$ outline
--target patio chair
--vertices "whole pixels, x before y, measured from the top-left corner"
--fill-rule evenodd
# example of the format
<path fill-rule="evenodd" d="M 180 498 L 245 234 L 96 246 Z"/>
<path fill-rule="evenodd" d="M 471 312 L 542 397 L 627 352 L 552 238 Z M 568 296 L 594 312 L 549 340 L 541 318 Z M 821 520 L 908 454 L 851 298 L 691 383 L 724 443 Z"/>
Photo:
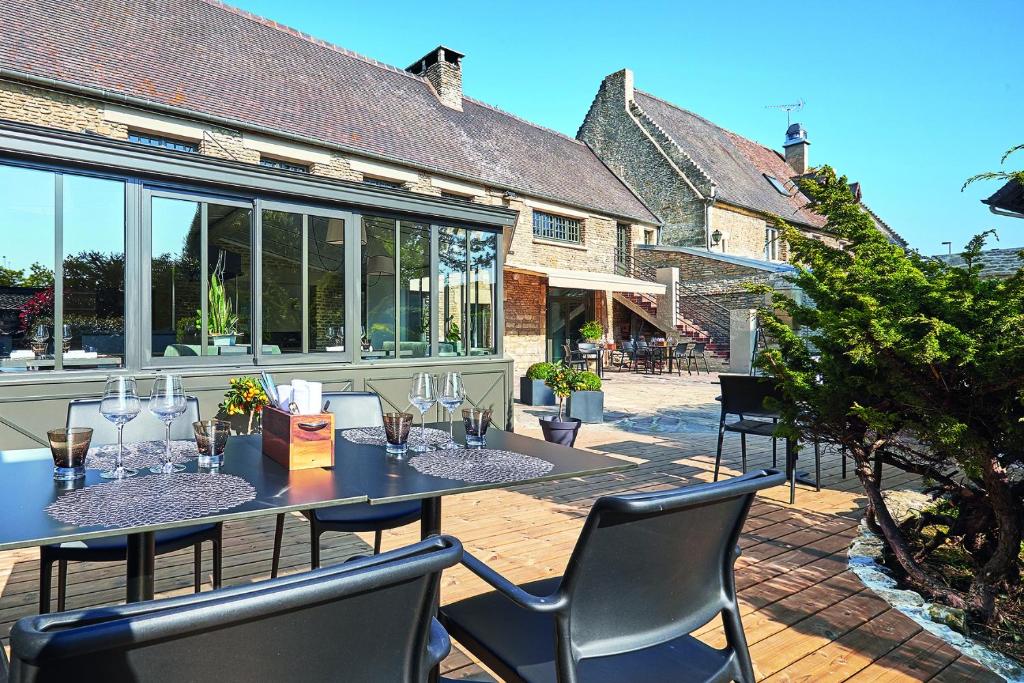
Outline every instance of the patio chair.
<path fill-rule="evenodd" d="M 680 342 L 675 345 L 674 357 L 677 373 L 680 377 L 683 369 L 683 360 L 686 358 L 690 344 L 689 342 Z M 689 367 L 687 367 L 688 374 L 692 374 L 689 369 Z"/>
<path fill-rule="evenodd" d="M 418 521 L 421 516 L 421 504 L 418 500 L 382 505 L 371 505 L 366 503 L 336 506 L 304 511 L 302 513 L 310 522 L 311 557 L 310 562 L 312 570 L 320 567 L 320 536 L 326 532 L 374 532 L 373 554 L 380 553 L 383 530 L 400 527 Z M 335 429 L 383 426 L 383 413 L 379 397 L 375 392 L 324 392 L 322 396 L 324 401 L 330 401 L 329 411 L 335 415 Z M 279 569 L 285 514 L 278 514 L 276 521 L 271 577 L 276 577 Z"/>
<path fill-rule="evenodd" d="M 634 372 L 638 372 L 642 366 L 646 372 L 652 359 L 651 348 L 648 342 L 642 339 L 634 340 Z"/>
<path fill-rule="evenodd" d="M 578 353 L 584 360 L 586 364 L 586 369 L 589 369 L 589 361 L 594 359 L 595 365 L 595 372 L 600 375 L 602 368 L 600 367 L 602 355 L 598 344 L 590 342 L 578 342 L 577 347 Z"/>
<path fill-rule="evenodd" d="M 577 370 L 587 370 L 587 360 L 580 351 L 572 351 L 568 342 L 562 345 L 563 353 L 563 362 L 571 368 Z"/>
<path fill-rule="evenodd" d="M 710 374 L 709 365 L 706 354 L 706 342 L 693 342 L 689 349 L 686 357 L 687 371 L 690 373 L 691 361 L 699 376 L 700 370 L 699 371 L 700 360 L 703 360 L 706 373 Z"/>
<path fill-rule="evenodd" d="M 251 681 L 384 681 L 423 682 L 451 650 L 451 640 L 432 616 L 441 572 L 459 561 L 463 548 L 453 537 L 437 536 L 411 546 L 316 571 L 201 594 L 20 619 L 11 632 L 11 682 L 95 680 L 124 681 L 214 681 L 224 683 Z"/>
<path fill-rule="evenodd" d="M 760 471 L 722 483 L 704 483 L 672 490 L 601 497 L 592 507 L 563 576 L 517 586 L 466 552 L 461 562 L 495 590 L 441 608 L 441 620 L 453 638 L 506 681 L 585 683 L 629 681 L 755 681 L 741 622 L 732 568 L 739 553 L 737 542 L 756 491 L 786 481 L 782 472 Z M 711 648 L 689 634 L 721 614 L 727 643 L 724 649 Z"/>
<path fill-rule="evenodd" d="M 612 351 L 610 362 L 614 366 L 620 371 L 626 366 L 631 368 L 635 357 L 635 346 L 633 340 L 623 340 L 618 344 L 616 349 Z"/>
<path fill-rule="evenodd" d="M 123 535 L 76 542 L 40 546 L 39 612 L 43 614 L 50 612 L 52 568 L 55 561 L 58 566 L 57 609 L 63 612 L 66 602 L 68 562 L 127 562 L 127 538 Z M 222 576 L 222 523 L 191 526 L 155 532 L 155 555 L 159 556 L 192 546 L 194 550 L 194 592 L 199 593 L 202 582 L 202 543 L 208 541 L 212 543 L 212 584 L 215 589 L 220 587 Z M 112 444 L 117 442 L 116 427 L 99 413 L 100 399 L 75 399 L 68 404 L 67 427 L 89 427 L 93 429 L 92 445 Z M 165 425 L 148 411 L 148 398 L 141 398 L 142 412 L 124 427 L 124 442 L 165 439 Z M 196 397 L 188 397 L 186 412 L 172 424 L 171 438 L 178 440 L 194 440 L 192 423 L 200 419 L 199 405 Z"/>

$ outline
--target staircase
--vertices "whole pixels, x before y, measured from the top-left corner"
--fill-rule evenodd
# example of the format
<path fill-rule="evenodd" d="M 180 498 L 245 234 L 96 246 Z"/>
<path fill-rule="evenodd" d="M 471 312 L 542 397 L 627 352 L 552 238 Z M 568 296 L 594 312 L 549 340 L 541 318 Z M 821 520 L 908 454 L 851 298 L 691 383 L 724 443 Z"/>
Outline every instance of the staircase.
<path fill-rule="evenodd" d="M 708 355 L 727 365 L 729 358 L 729 310 L 712 299 L 692 289 L 681 282 L 676 282 L 676 309 L 671 317 L 675 330 L 664 330 L 679 342 L 705 342 Z M 657 296 L 652 294 L 618 292 L 612 297 L 658 329 L 664 329 L 667 316 L 659 314 L 659 301 L 672 301 L 672 296 Z M 623 273 L 631 277 L 652 282 L 657 281 L 655 268 L 633 254 Z"/>

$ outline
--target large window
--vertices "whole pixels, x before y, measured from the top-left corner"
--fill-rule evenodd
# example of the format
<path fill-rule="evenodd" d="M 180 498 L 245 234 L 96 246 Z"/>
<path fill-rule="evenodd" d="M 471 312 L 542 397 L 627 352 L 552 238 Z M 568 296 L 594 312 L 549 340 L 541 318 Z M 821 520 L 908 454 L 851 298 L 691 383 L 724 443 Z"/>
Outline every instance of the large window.
<path fill-rule="evenodd" d="M 362 275 L 363 313 L 361 322 L 362 357 L 370 359 L 426 357 L 431 353 L 430 324 L 430 226 L 419 222 L 364 215 L 362 219 L 365 242 L 362 247 Z"/>
<path fill-rule="evenodd" d="M 8 237 L 0 249 L 0 373 L 64 369 L 116 368 L 123 366 L 125 354 L 124 300 L 125 240 L 125 195 L 124 182 L 0 165 L 0 234 Z"/>
<path fill-rule="evenodd" d="M 151 352 L 153 357 L 236 356 L 253 356 L 251 271 L 252 267 L 252 209 L 248 204 L 188 198 L 184 196 L 154 196 L 150 200 L 151 230 Z"/>
<path fill-rule="evenodd" d="M 337 353 L 345 351 L 345 232 L 347 217 L 342 214 L 317 215 L 306 211 L 269 209 L 262 210 L 262 352 L 265 356 L 305 353 Z"/>
<path fill-rule="evenodd" d="M 442 226 L 439 232 L 438 286 L 439 312 L 437 324 L 439 344 L 439 355 L 488 355 L 496 352 L 494 309 L 496 298 L 497 256 L 497 233 Z"/>
<path fill-rule="evenodd" d="M 547 239 L 580 243 L 581 239 L 580 220 L 533 210 L 533 230 L 535 236 Z"/>

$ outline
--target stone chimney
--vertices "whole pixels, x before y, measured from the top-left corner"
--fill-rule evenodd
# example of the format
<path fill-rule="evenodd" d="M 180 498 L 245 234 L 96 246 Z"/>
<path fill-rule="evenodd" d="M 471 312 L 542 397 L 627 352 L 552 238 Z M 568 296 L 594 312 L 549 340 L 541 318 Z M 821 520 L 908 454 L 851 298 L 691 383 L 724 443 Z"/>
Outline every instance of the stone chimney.
<path fill-rule="evenodd" d="M 793 123 L 788 127 L 784 144 L 785 160 L 793 169 L 796 175 L 803 175 L 807 173 L 810 167 L 808 160 L 808 150 L 810 143 L 807 138 L 807 131 L 798 123 Z"/>
<path fill-rule="evenodd" d="M 414 74 L 425 77 L 433 87 L 441 103 L 455 110 L 462 111 L 462 89 L 461 60 L 465 55 L 443 46 L 439 46 L 416 62 L 409 66 L 406 70 Z"/>

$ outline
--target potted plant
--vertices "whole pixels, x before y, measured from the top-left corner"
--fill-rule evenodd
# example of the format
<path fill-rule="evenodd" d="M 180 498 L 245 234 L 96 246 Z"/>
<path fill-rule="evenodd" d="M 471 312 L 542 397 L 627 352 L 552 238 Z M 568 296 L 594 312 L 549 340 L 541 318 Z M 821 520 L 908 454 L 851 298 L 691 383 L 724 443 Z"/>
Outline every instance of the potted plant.
<path fill-rule="evenodd" d="M 555 370 L 555 365 L 548 362 L 540 362 L 530 366 L 524 376 L 520 378 L 520 399 L 522 403 L 532 406 L 551 406 L 556 405 L 555 397 L 551 390 L 545 383 Z"/>
<path fill-rule="evenodd" d="M 603 383 L 598 375 L 589 371 L 576 372 L 572 384 L 572 390 L 568 398 L 568 405 L 567 409 L 569 417 L 576 418 L 585 423 L 603 423 L 604 394 L 601 388 Z"/>
<path fill-rule="evenodd" d="M 552 443 L 573 447 L 582 421 L 577 418 L 569 417 L 563 420 L 563 402 L 572 392 L 577 372 L 563 362 L 555 366 L 545 383 L 551 390 L 558 401 L 558 411 L 557 416 L 547 416 L 539 418 L 540 424 L 545 440 Z"/>
<path fill-rule="evenodd" d="M 592 320 L 583 324 L 580 329 L 580 334 L 583 340 L 587 342 L 594 343 L 599 342 L 604 335 L 604 329 L 598 320 Z"/>
<path fill-rule="evenodd" d="M 239 317 L 234 311 L 230 300 L 226 297 L 222 280 L 218 269 L 210 276 L 208 298 L 207 329 L 208 335 L 214 346 L 233 346 L 236 342 Z M 202 311 L 196 310 L 196 329 L 201 329 L 202 321 Z"/>
<path fill-rule="evenodd" d="M 250 376 L 244 376 L 230 379 L 230 388 L 225 394 L 225 399 L 219 405 L 220 412 L 217 416 L 230 422 L 232 430 L 237 434 L 251 434 L 260 432 L 260 419 L 263 408 L 271 404 L 258 379 Z"/>

